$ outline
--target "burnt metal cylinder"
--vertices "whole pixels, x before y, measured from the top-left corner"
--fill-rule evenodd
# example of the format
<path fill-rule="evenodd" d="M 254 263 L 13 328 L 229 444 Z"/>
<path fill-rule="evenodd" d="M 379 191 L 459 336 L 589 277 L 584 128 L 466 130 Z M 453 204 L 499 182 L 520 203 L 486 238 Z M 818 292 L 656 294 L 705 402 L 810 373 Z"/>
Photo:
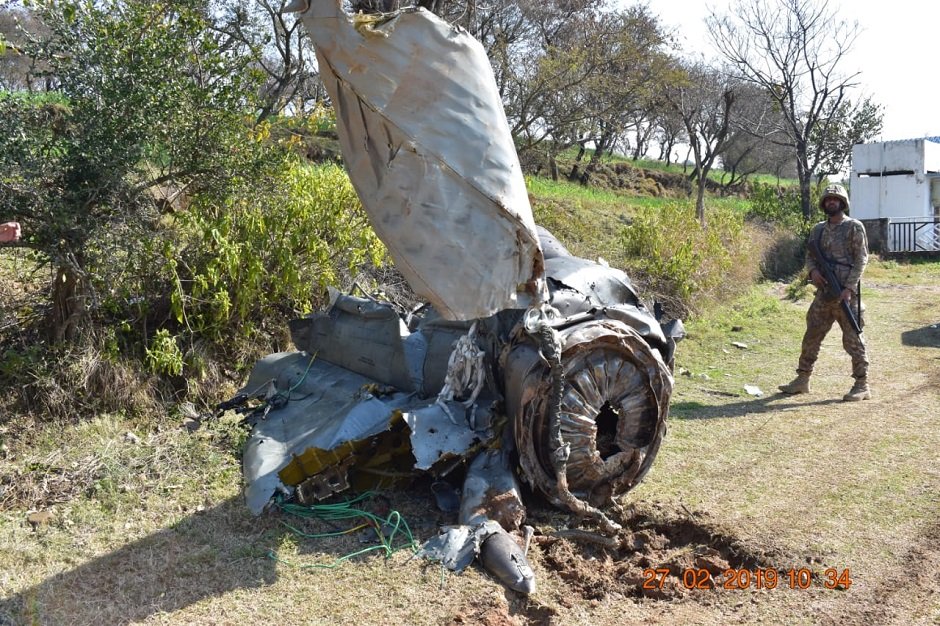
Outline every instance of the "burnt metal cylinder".
<path fill-rule="evenodd" d="M 572 494 L 596 507 L 608 506 L 615 497 L 632 489 L 646 473 L 655 457 L 664 434 L 673 380 L 670 370 L 659 355 L 633 328 L 612 319 L 595 319 L 558 330 L 562 348 L 562 397 L 557 411 L 563 440 L 570 448 L 565 475 Z M 560 498 L 552 457 L 556 453 L 550 440 L 551 398 L 551 376 L 535 342 L 522 340 L 511 347 L 504 364 L 507 411 L 511 420 L 524 479 L 547 496 L 555 504 L 563 505 L 564 498 Z"/>

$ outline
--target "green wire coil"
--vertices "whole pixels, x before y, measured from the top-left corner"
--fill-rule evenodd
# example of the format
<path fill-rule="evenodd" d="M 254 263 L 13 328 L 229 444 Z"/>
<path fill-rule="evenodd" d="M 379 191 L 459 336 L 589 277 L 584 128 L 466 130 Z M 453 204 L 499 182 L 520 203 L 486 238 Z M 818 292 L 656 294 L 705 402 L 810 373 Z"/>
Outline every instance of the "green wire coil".
<path fill-rule="evenodd" d="M 346 561 L 361 555 L 379 550 L 384 551 L 386 560 L 399 550 L 408 548 L 415 554 L 418 550 L 418 546 L 407 523 L 398 511 L 393 510 L 384 518 L 355 506 L 373 497 L 376 493 L 369 491 L 340 503 L 328 504 L 304 505 L 289 503 L 278 500 L 276 505 L 281 511 L 299 518 L 320 520 L 328 522 L 346 522 L 352 520 L 357 520 L 362 522 L 345 530 L 325 533 L 306 533 L 283 521 L 279 522 L 300 537 L 316 539 L 340 536 L 366 528 L 373 528 L 380 543 L 345 555 L 328 564 L 297 564 L 277 557 L 272 549 L 268 553 L 268 557 L 277 562 L 301 569 L 334 569 Z M 383 528 L 392 528 L 386 536 Z M 396 536 L 399 540 L 399 545 L 395 546 Z"/>

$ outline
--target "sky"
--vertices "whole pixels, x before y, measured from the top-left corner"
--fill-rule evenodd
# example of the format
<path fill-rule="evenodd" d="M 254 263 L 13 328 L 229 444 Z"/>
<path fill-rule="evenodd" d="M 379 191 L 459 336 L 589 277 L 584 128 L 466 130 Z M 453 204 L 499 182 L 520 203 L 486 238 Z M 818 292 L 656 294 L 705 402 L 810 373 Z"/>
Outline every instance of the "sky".
<path fill-rule="evenodd" d="M 879 139 L 887 141 L 940 135 L 940 76 L 935 76 L 936 60 L 940 55 L 940 3 L 933 0 L 829 0 L 829 4 L 843 20 L 858 22 L 860 33 L 852 50 L 841 62 L 844 72 L 859 71 L 860 91 L 883 107 L 883 130 Z M 674 29 L 685 52 L 700 53 L 707 59 L 714 58 L 704 21 L 711 8 L 723 14 L 729 5 L 728 0 L 646 0 L 646 4 L 661 20 L 664 26 Z M 633 4 L 624 0 L 620 4 Z"/>

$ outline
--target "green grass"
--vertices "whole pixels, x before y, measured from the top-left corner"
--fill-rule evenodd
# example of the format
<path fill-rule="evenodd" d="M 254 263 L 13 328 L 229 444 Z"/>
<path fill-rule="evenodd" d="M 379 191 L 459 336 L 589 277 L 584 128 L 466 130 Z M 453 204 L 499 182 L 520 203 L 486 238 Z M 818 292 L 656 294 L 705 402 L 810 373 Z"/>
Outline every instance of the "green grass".
<path fill-rule="evenodd" d="M 665 161 L 643 158 L 635 160 L 628 156 L 617 154 L 603 156 L 602 163 L 627 163 L 632 166 L 645 169 L 685 175 L 691 174 L 695 166 L 691 163 L 684 168 L 681 163 L 671 163 L 667 165 Z M 755 173 L 748 176 L 748 180 L 752 183 L 756 182 L 784 187 L 797 186 L 799 182 L 795 179 L 779 178 L 773 174 Z M 722 183 L 722 176 L 728 176 L 722 169 L 713 168 L 709 173 L 709 178 L 718 183 Z M 571 148 L 562 153 L 562 158 L 572 160 L 577 156 L 578 148 Z M 588 149 L 585 154 L 585 159 L 589 159 L 593 151 Z"/>
<path fill-rule="evenodd" d="M 548 199 L 560 199 L 575 203 L 594 205 L 611 205 L 618 206 L 624 204 L 633 197 L 625 193 L 616 191 L 587 186 L 565 180 L 554 181 L 550 178 L 538 176 L 525 176 L 528 192 L 538 197 Z"/>
<path fill-rule="evenodd" d="M 814 569 L 850 566 L 859 584 L 845 593 L 688 594 L 671 602 L 647 602 L 599 592 L 599 598 L 584 600 L 546 561 L 544 547 L 532 548 L 541 591 L 533 599 L 519 600 L 474 567 L 457 577 L 398 553 L 388 561 L 374 555 L 329 571 L 301 569 L 305 564 L 328 563 L 363 546 L 356 535 L 325 541 L 297 538 L 275 512 L 253 518 L 242 503 L 238 453 L 245 436 L 233 414 L 189 434 L 178 416 L 107 414 L 84 420 L 22 415 L 0 421 L 0 599 L 0 622 L 8 612 L 26 623 L 160 622 L 178 624 L 259 621 L 281 623 L 422 624 L 495 622 L 500 615 L 530 623 L 612 624 L 648 621 L 663 623 L 783 622 L 818 614 L 834 622 L 866 623 L 858 609 L 891 604 L 873 591 L 886 580 L 904 581 L 904 595 L 926 612 L 936 605 L 911 575 L 912 566 L 935 572 L 938 560 L 911 561 L 926 544 L 923 529 L 936 521 L 940 473 L 929 461 L 940 447 L 936 366 L 940 347 L 904 345 L 899 334 L 936 323 L 936 288 L 940 262 L 873 260 L 865 276 L 875 399 L 857 406 L 837 402 L 848 386 L 847 361 L 835 332 L 826 340 L 810 396 L 791 398 L 774 394 L 777 385 L 793 376 L 809 294 L 796 303 L 785 298 L 785 285 L 760 284 L 686 322 L 688 337 L 679 344 L 668 434 L 648 477 L 623 500 L 668 509 L 691 521 L 709 518 L 757 552 L 780 553 Z M 536 221 L 549 227 L 575 254 L 627 266 L 617 238 L 636 212 L 686 200 L 640 197 L 529 177 Z M 428 511 L 428 501 L 406 491 L 387 494 L 422 539 L 435 532 L 440 519 Z M 34 529 L 24 520 L 31 510 L 52 510 L 52 522 Z M 740 199 L 708 198 L 708 205 L 742 206 Z M 757 385 L 765 395 L 749 397 L 743 385 Z M 572 557 L 604 560 L 588 548 Z M 569 518 L 559 513 L 550 523 L 561 526 Z M 269 550 L 290 563 L 269 559 Z"/>
<path fill-rule="evenodd" d="M 875 257 L 870 260 L 863 283 L 870 281 L 890 281 L 900 284 L 909 285 L 918 284 L 927 281 L 935 281 L 940 278 L 940 264 L 936 259 L 922 258 L 914 258 L 898 260 L 889 259 L 885 260 Z"/>
<path fill-rule="evenodd" d="M 540 176 L 526 176 L 526 186 L 529 192 L 538 199 L 563 201 L 589 211 L 596 208 L 603 208 L 629 215 L 639 208 L 659 208 L 668 204 L 678 203 L 694 206 L 694 197 L 660 197 L 634 194 L 611 189 L 602 189 L 583 185 L 565 180 L 555 181 L 549 178 Z M 735 196 L 726 197 L 707 195 L 705 201 L 706 207 L 723 208 L 730 208 L 743 213 L 749 209 L 748 199 Z"/>
<path fill-rule="evenodd" d="M 664 604 L 605 594 L 588 602 L 547 563 L 545 548 L 536 544 L 531 555 L 541 590 L 532 599 L 517 599 L 474 566 L 458 577 L 399 553 L 387 561 L 377 555 L 356 559 L 335 570 L 306 570 L 301 566 L 332 561 L 363 546 L 356 535 L 326 540 L 303 539 L 287 530 L 276 512 L 252 518 L 241 500 L 234 415 L 190 434 L 171 418 L 144 420 L 115 413 L 84 421 L 46 423 L 22 418 L 0 424 L 0 471 L 6 491 L 0 493 L 0 593 L 0 609 L 26 623 L 74 623 L 153 622 L 177 624 L 259 621 L 286 623 L 484 623 L 488 610 L 533 624 L 546 615 L 563 624 L 609 624 L 649 620 L 661 623 L 788 622 L 811 614 L 842 623 L 866 623 L 864 611 L 885 609 L 928 616 L 939 607 L 929 593 L 930 577 L 913 577 L 911 567 L 929 572 L 939 565 L 924 534 L 936 520 L 940 472 L 931 462 L 940 446 L 936 365 L 940 347 L 902 345 L 897 332 L 935 322 L 935 279 L 940 263 L 897 264 L 874 262 L 868 340 L 873 353 L 875 400 L 850 406 L 837 401 L 848 385 L 847 361 L 835 334 L 826 339 L 811 395 L 793 398 L 773 394 L 774 387 L 792 376 L 807 303 L 785 300 L 783 285 L 762 285 L 686 324 L 690 336 L 678 345 L 677 365 L 692 375 L 677 375 L 668 434 L 648 477 L 623 500 L 679 513 L 690 525 L 708 519 L 756 553 L 766 553 L 776 564 L 805 566 L 820 574 L 825 567 L 850 568 L 856 584 L 846 592 L 689 593 Z M 418 495 L 405 491 L 387 493 L 420 537 L 430 536 L 439 521 Z M 32 530 L 24 520 L 31 509 L 52 510 L 52 522 Z M 903 597 L 878 595 L 885 581 L 903 581 Z M 606 560 L 585 547 L 571 557 L 600 565 Z M 766 394 L 758 399 L 744 394 L 743 384 L 757 384 Z M 910 274 L 911 286 L 891 280 L 895 273 Z M 567 518 L 559 513 L 550 523 L 562 525 Z M 286 562 L 272 561 L 269 550 Z"/>
<path fill-rule="evenodd" d="M 748 398 L 743 385 L 755 385 L 766 391 L 775 389 L 780 377 L 780 363 L 792 360 L 793 347 L 799 344 L 802 331 L 802 312 L 791 304 L 781 299 L 782 294 L 769 292 L 769 285 L 757 286 L 733 303 L 711 309 L 686 324 L 687 336 L 680 344 L 677 354 L 678 391 L 674 399 L 673 412 L 677 417 L 697 417 L 700 407 L 714 406 L 716 398 L 727 397 Z M 734 343 L 743 344 L 746 348 L 736 347 Z"/>
<path fill-rule="evenodd" d="M 875 400 L 855 406 L 838 401 L 850 385 L 848 357 L 843 353 L 837 329 L 826 338 L 813 380 L 813 393 L 795 398 L 778 394 L 775 386 L 793 377 L 808 301 L 794 303 L 782 298 L 782 286 L 761 286 L 733 303 L 712 310 L 687 325 L 689 337 L 678 345 L 676 382 L 669 434 L 651 475 L 634 493 L 638 500 L 662 498 L 709 511 L 743 524 L 741 531 L 796 550 L 817 551 L 828 566 L 851 567 L 859 574 L 869 576 L 906 552 L 918 530 L 935 520 L 940 473 L 921 463 L 940 443 L 934 406 L 938 397 L 935 361 L 939 351 L 907 346 L 898 341 L 898 330 L 921 328 L 936 316 L 930 308 L 931 294 L 921 292 L 917 286 L 931 283 L 940 263 L 919 263 L 912 285 L 869 288 L 868 337 Z M 757 385 L 765 395 L 752 398 L 744 390 L 744 384 Z M 732 342 L 745 343 L 746 349 L 734 348 Z"/>

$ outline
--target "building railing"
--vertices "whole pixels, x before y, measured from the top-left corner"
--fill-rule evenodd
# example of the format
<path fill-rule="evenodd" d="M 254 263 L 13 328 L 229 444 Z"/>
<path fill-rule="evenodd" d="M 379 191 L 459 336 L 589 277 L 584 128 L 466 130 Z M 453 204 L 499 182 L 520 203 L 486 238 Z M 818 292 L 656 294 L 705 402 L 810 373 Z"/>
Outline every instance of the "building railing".
<path fill-rule="evenodd" d="M 888 247 L 891 252 L 940 252 L 940 218 L 912 218 L 904 221 L 891 221 L 888 226 Z"/>

